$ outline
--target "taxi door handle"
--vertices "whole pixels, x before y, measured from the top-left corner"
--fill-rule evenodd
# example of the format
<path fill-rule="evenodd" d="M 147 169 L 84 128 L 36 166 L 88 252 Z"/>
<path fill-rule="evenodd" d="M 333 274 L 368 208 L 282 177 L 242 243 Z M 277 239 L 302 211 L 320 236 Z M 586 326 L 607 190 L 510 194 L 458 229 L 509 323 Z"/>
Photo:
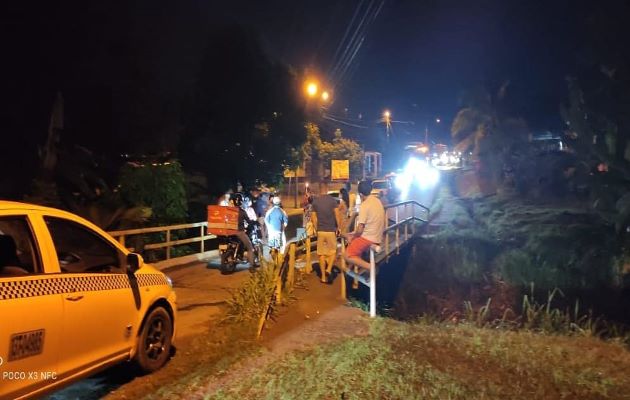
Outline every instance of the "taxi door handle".
<path fill-rule="evenodd" d="M 78 295 L 74 296 L 70 296 L 66 297 L 66 300 L 71 301 L 78 301 L 82 299 L 83 299 L 84 296 L 82 295 Z"/>

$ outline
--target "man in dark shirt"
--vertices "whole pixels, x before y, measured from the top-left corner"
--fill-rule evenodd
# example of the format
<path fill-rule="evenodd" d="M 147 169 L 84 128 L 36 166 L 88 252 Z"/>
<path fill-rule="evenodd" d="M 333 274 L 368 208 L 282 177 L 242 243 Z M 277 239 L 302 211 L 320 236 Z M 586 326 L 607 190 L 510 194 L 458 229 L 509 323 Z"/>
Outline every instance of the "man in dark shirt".
<path fill-rule="evenodd" d="M 337 244 L 337 234 L 340 218 L 336 199 L 329 195 L 320 195 L 314 198 L 312 206 L 312 221 L 317 231 L 317 251 L 321 274 L 321 281 L 324 283 L 328 282 L 326 274 L 331 272 L 333 266 L 336 258 Z"/>
<path fill-rule="evenodd" d="M 234 199 L 235 206 L 238 207 L 239 212 L 238 223 L 238 231 L 237 235 L 236 235 L 246 248 L 247 252 L 247 258 L 251 268 L 255 267 L 254 258 L 254 250 L 253 245 L 249 237 L 246 232 L 246 224 L 253 224 L 257 222 L 250 219 L 245 211 L 242 207 L 243 200 L 241 195 L 239 193 Z"/>
<path fill-rule="evenodd" d="M 266 227 L 264 220 L 269 204 L 269 192 L 261 192 L 258 197 L 253 207 L 256 213 L 258 222 L 259 222 L 259 226 L 261 230 L 262 239 L 266 242 L 268 237 Z"/>

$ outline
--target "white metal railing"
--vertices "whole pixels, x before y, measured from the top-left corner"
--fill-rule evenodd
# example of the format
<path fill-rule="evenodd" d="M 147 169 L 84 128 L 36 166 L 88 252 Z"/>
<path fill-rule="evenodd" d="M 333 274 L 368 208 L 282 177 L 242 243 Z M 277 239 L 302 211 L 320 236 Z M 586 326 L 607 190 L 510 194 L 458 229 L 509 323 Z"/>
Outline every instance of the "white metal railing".
<path fill-rule="evenodd" d="M 183 224 L 165 226 L 133 229 L 107 232 L 127 248 L 128 237 L 133 236 L 144 235 L 154 233 L 165 233 L 165 240 L 160 242 L 155 242 L 144 245 L 143 250 L 152 250 L 165 249 L 165 260 L 171 260 L 171 251 L 173 247 L 193 243 L 199 243 L 199 253 L 203 253 L 206 251 L 205 246 L 205 241 L 216 238 L 216 236 L 207 234 L 207 222 L 199 222 L 195 223 Z M 176 231 L 188 230 L 198 228 L 197 235 L 181 239 L 172 240 L 172 233 Z M 137 249 L 129 248 L 132 251 Z M 184 257 L 175 257 L 175 259 Z"/>
<path fill-rule="evenodd" d="M 385 206 L 386 216 L 386 227 L 384 233 L 384 256 L 379 261 L 388 261 L 390 254 L 395 251 L 399 254 L 400 247 L 408 241 L 415 234 L 415 222 L 428 222 L 430 210 L 425 206 L 414 200 L 410 200 Z M 374 245 L 370 247 L 370 260 L 369 283 L 358 279 L 355 272 L 355 283 L 356 280 L 369 286 L 370 294 L 370 303 L 369 307 L 370 317 L 376 317 L 376 277 L 377 255 L 383 250 L 381 246 Z M 390 219 L 392 212 L 394 218 Z M 394 221 L 390 226 L 390 220 Z M 392 241 L 393 249 L 390 244 Z"/>

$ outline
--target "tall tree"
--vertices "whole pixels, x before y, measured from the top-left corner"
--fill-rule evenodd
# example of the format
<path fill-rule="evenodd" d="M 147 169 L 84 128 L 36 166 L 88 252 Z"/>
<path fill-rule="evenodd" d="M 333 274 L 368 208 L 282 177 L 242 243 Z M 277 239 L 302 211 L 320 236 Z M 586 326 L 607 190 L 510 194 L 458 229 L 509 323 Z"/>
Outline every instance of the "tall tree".
<path fill-rule="evenodd" d="M 630 178 L 630 101 L 630 57 L 624 43 L 619 39 L 630 34 L 630 27 L 627 22 L 627 16 L 630 11 L 630 5 L 621 1 L 611 1 L 586 9 L 582 18 L 588 33 L 579 40 L 576 68 L 568 79 L 568 101 L 562 108 L 562 113 L 577 149 L 592 162 L 606 162 L 616 171 Z"/>
<path fill-rule="evenodd" d="M 465 153 L 472 153 L 474 159 L 478 161 L 478 176 L 480 184 L 485 186 L 482 191 L 493 193 L 495 189 L 494 187 L 501 179 L 503 167 L 527 139 L 528 130 L 525 121 L 521 118 L 510 116 L 503 104 L 508 92 L 509 81 L 504 81 L 493 95 L 483 87 L 476 88 L 467 92 L 462 99 L 462 107 L 456 115 L 451 127 L 452 139 L 456 143 L 455 150 Z"/>

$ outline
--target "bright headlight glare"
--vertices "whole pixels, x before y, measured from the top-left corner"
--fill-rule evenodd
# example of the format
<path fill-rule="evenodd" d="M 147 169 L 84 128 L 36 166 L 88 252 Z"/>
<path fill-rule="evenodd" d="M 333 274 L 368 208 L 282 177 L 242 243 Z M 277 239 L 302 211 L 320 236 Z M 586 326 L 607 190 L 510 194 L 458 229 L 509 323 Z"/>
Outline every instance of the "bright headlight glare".
<path fill-rule="evenodd" d="M 418 184 L 421 188 L 425 188 L 433 186 L 437 184 L 439 180 L 439 172 L 436 168 L 427 167 L 419 170 L 416 175 L 416 179 Z"/>

